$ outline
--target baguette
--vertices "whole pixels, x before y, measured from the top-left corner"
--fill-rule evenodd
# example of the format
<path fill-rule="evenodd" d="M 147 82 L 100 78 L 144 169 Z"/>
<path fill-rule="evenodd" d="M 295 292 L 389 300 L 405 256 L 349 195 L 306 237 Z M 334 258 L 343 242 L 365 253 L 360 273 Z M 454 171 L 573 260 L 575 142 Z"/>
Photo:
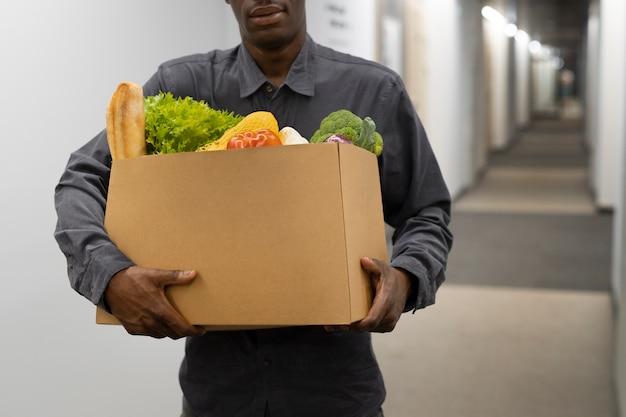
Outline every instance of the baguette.
<path fill-rule="evenodd" d="M 107 110 L 106 119 L 107 125 L 106 129 L 107 133 L 107 139 L 113 161 L 138 157 L 146 154 L 145 129 L 144 100 L 142 87 L 136 84 L 129 82 L 123 82 L 117 88 L 110 100 Z"/>

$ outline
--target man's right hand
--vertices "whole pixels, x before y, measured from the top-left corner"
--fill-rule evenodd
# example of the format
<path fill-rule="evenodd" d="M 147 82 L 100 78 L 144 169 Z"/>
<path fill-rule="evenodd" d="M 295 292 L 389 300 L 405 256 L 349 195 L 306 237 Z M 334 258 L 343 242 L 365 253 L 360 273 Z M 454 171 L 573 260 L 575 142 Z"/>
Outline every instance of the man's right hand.
<path fill-rule="evenodd" d="M 171 304 L 165 295 L 165 287 L 172 285 L 186 285 L 192 282 L 196 275 L 196 271 L 174 271 L 151 269 L 132 266 L 117 273 L 110 281 L 105 293 L 105 299 L 112 313 L 123 325 L 129 334 L 136 335 L 145 335 L 157 338 L 167 337 L 177 339 L 188 336 L 199 336 L 205 332 L 201 328 L 190 325 Z"/>

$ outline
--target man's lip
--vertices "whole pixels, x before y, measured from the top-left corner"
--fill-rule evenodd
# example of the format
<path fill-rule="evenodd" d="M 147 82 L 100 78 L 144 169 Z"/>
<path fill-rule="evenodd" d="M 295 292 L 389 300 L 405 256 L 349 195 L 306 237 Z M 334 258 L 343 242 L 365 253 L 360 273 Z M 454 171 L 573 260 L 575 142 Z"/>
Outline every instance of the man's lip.
<path fill-rule="evenodd" d="M 269 16 L 273 14 L 286 11 L 282 7 L 272 4 L 273 5 L 258 6 L 252 9 L 249 15 L 251 17 L 260 17 Z"/>

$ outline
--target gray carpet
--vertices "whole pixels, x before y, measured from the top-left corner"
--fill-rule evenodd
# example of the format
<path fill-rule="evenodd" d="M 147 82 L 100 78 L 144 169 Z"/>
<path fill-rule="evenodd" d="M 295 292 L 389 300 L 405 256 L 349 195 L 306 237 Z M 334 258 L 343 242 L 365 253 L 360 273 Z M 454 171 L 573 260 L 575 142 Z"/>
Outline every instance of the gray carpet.
<path fill-rule="evenodd" d="M 611 231 L 612 220 L 610 215 L 594 215 L 584 216 L 532 215 L 454 212 L 451 227 L 456 239 L 449 261 L 447 283 L 458 284 L 603 291 L 608 291 L 610 283 Z"/>
<path fill-rule="evenodd" d="M 387 416 L 400 417 L 617 417 L 612 378 L 611 305 L 608 293 L 577 291 L 545 290 L 479 286 L 445 285 L 439 290 L 436 304 L 413 315 L 405 314 L 392 334 L 373 334 L 375 352 L 383 371 L 388 395 L 383 407 Z"/>
<path fill-rule="evenodd" d="M 596 214 L 588 189 L 587 168 L 588 159 L 582 143 L 580 123 L 547 121 L 535 122 L 509 150 L 491 156 L 490 168 L 480 184 L 456 202 L 452 222 L 455 244 L 449 261 L 448 282 L 455 284 L 607 291 L 610 284 L 611 238 L 612 216 Z"/>
<path fill-rule="evenodd" d="M 490 160 L 490 166 L 526 167 L 530 168 L 545 167 L 584 167 L 588 165 L 588 160 L 580 133 L 569 129 L 564 129 L 560 131 L 555 128 L 551 130 L 533 128 L 522 135 L 512 148 L 502 152 L 495 153 Z"/>

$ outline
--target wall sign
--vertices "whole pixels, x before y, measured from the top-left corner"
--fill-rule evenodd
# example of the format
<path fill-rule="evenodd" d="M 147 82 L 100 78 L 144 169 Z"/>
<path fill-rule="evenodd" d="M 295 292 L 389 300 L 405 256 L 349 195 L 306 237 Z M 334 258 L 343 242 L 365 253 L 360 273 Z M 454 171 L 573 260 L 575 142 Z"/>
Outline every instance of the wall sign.
<path fill-rule="evenodd" d="M 376 34 L 377 30 L 377 0 L 314 0 L 306 3 L 307 11 L 307 27 L 309 33 L 317 43 L 339 51 L 371 60 L 376 60 L 377 40 Z"/>

